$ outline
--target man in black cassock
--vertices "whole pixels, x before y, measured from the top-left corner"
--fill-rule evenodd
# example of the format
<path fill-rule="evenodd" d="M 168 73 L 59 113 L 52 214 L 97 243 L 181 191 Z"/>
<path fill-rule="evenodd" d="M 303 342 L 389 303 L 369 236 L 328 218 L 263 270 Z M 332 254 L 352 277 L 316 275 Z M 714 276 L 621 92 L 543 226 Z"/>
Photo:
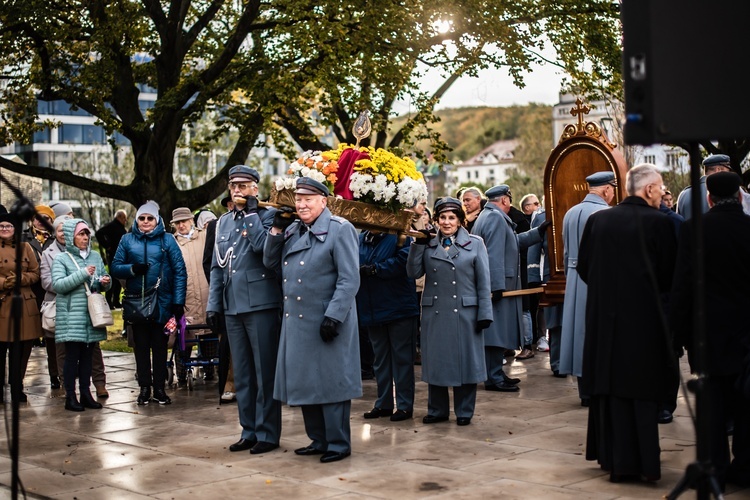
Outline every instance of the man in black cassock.
<path fill-rule="evenodd" d="M 720 172 L 706 178 L 709 210 L 703 217 L 704 268 L 707 366 L 701 368 L 707 376 L 706 385 L 709 393 L 711 410 L 709 417 L 711 461 L 722 490 L 727 482 L 750 487 L 750 398 L 739 390 L 735 383 L 750 362 L 750 324 L 747 320 L 747 308 L 750 303 L 750 262 L 750 216 L 744 215 L 740 190 L 741 179 L 735 172 Z M 670 313 L 670 317 L 677 344 L 688 349 L 691 370 L 695 371 L 693 324 L 693 291 L 694 279 L 691 259 L 692 227 L 686 223 L 681 230 Z M 730 451 L 726 428 L 726 421 L 733 421 L 732 452 L 734 459 L 730 465 Z"/>
<path fill-rule="evenodd" d="M 678 373 L 678 363 L 661 306 L 660 293 L 670 291 L 676 251 L 676 239 L 671 220 L 658 210 L 664 190 L 662 177 L 653 164 L 641 164 L 628 171 L 626 182 L 627 198 L 614 208 L 597 212 L 590 216 L 581 239 L 577 271 L 589 288 L 586 310 L 586 334 L 583 359 L 583 380 L 585 392 L 591 395 L 588 425 L 586 459 L 598 461 L 604 471 L 608 471 L 612 482 L 634 479 L 657 480 L 661 477 L 658 423 L 658 403 L 668 401 Z"/>

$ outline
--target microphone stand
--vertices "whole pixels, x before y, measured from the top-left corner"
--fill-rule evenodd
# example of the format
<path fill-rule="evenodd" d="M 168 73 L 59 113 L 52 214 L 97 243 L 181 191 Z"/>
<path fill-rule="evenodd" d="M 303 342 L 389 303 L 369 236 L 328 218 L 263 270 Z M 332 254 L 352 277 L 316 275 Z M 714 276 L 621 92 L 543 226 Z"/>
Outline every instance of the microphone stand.
<path fill-rule="evenodd" d="M 11 382 L 12 416 L 10 452 L 12 462 L 11 483 L 11 498 L 18 499 L 19 479 L 18 473 L 19 459 L 19 402 L 22 391 L 21 368 L 22 359 L 21 344 L 21 323 L 23 307 L 23 299 L 21 293 L 22 269 L 23 250 L 21 237 L 23 228 L 23 222 L 35 218 L 40 221 L 50 233 L 55 234 L 51 224 L 37 213 L 33 204 L 17 187 L 13 185 L 0 173 L 0 180 L 13 192 L 17 199 L 9 212 L 14 228 L 15 260 L 15 272 L 16 280 L 14 285 L 11 309 L 11 319 L 13 324 L 12 335 L 12 354 L 9 366 L 9 378 Z M 14 370 L 18 373 L 13 375 Z"/>

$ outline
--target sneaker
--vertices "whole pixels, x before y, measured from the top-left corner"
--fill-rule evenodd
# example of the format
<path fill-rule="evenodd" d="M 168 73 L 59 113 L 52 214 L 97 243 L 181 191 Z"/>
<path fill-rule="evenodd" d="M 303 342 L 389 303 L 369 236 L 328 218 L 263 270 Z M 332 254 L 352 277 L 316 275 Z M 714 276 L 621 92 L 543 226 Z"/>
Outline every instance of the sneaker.
<path fill-rule="evenodd" d="M 230 391 L 226 391 L 220 396 L 221 401 L 226 402 L 232 402 L 236 400 L 236 395 L 235 393 Z"/>
<path fill-rule="evenodd" d="M 151 391 L 150 387 L 140 387 L 140 393 L 137 399 L 137 404 L 141 406 L 149 404 L 151 397 Z"/>
<path fill-rule="evenodd" d="M 546 337 L 542 337 L 538 340 L 537 345 L 537 350 L 541 352 L 546 352 L 550 350 L 549 347 L 548 341 L 547 341 Z"/>
<path fill-rule="evenodd" d="M 171 400 L 166 394 L 163 389 L 154 389 L 154 393 L 153 400 L 157 402 L 161 405 L 166 405 L 171 404 Z"/>

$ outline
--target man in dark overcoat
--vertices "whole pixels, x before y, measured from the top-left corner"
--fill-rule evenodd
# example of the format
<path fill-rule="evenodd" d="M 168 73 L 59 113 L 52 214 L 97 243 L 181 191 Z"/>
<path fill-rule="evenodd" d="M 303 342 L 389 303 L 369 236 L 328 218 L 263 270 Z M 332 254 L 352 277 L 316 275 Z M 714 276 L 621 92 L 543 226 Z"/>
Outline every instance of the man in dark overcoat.
<path fill-rule="evenodd" d="M 103 249 L 102 256 L 106 264 L 110 265 L 115 254 L 121 238 L 127 233 L 127 228 L 128 220 L 126 210 L 118 210 L 115 214 L 113 220 L 106 224 L 96 231 L 95 235 L 101 249 Z M 121 308 L 121 302 L 120 297 L 122 288 L 119 280 L 116 279 L 112 281 L 112 286 L 105 294 L 105 296 L 110 308 Z"/>
<path fill-rule="evenodd" d="M 263 261 L 263 249 L 276 209 L 259 207 L 257 196 L 260 177 L 256 170 L 245 165 L 236 165 L 229 170 L 229 187 L 235 203 L 234 209 L 220 217 L 216 224 L 206 319 L 214 331 L 221 331 L 223 315 L 231 353 L 236 396 L 242 433 L 240 439 L 228 448 L 234 452 L 248 450 L 253 454 L 265 453 L 278 448 L 281 429 L 281 405 L 273 396 L 279 338 L 281 293 L 275 268 L 265 268 Z"/>
<path fill-rule="evenodd" d="M 614 482 L 632 478 L 653 481 L 660 479 L 659 433 L 657 420 L 658 404 L 668 399 L 678 372 L 678 364 L 661 305 L 660 294 L 670 290 L 676 253 L 676 240 L 671 221 L 658 210 L 664 187 L 660 172 L 652 164 L 641 164 L 628 171 L 626 180 L 627 198 L 614 208 L 597 212 L 589 217 L 582 236 L 577 268 L 579 274 L 588 287 L 583 365 L 583 388 L 591 396 L 586 453 L 587 460 L 598 460 L 603 470 L 610 472 L 610 480 Z"/>
<path fill-rule="evenodd" d="M 320 462 L 327 463 L 343 459 L 351 455 L 351 430 L 350 425 L 351 399 L 362 396 L 359 350 L 358 319 L 355 298 L 360 284 L 358 240 L 354 226 L 345 219 L 332 215 L 327 206 L 328 189 L 323 183 L 302 176 L 296 183 L 295 202 L 299 220 L 293 222 L 281 213 L 276 215 L 264 249 L 264 262 L 268 268 L 281 268 L 284 303 L 281 339 L 279 349 L 274 397 L 288 404 L 301 407 L 307 434 L 312 441 L 310 445 L 294 450 L 298 456 L 321 455 Z"/>
<path fill-rule="evenodd" d="M 709 210 L 703 217 L 703 229 L 706 336 L 705 343 L 707 366 L 699 368 L 707 375 L 706 386 L 710 398 L 712 411 L 710 415 L 700 416 L 709 419 L 711 460 L 723 491 L 726 481 L 750 487 L 750 400 L 735 384 L 750 362 L 750 327 L 745 312 L 750 302 L 750 266 L 747 261 L 750 254 L 750 217 L 743 213 L 740 189 L 741 179 L 735 172 L 721 172 L 706 178 Z M 694 305 L 693 296 L 695 281 L 692 264 L 692 247 L 693 229 L 690 224 L 684 224 L 681 229 L 670 310 L 671 322 L 677 345 L 687 348 L 692 371 L 696 371 L 695 359 L 696 345 L 692 326 Z M 729 420 L 735 421 L 731 447 L 735 459 L 730 463 L 730 452 L 725 423 Z"/>

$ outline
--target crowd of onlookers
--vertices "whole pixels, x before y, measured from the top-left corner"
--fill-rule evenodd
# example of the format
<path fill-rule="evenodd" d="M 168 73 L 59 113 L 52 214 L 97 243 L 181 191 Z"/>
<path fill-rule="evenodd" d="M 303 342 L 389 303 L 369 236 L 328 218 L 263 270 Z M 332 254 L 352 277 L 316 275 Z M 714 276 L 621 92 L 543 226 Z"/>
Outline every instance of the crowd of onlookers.
<path fill-rule="evenodd" d="M 364 419 L 388 418 L 395 422 L 414 418 L 416 364 L 429 390 L 424 424 L 449 421 L 452 407 L 457 426 L 471 425 L 479 386 L 490 392 L 518 392 L 521 381 L 504 372 L 508 356 L 522 361 L 549 350 L 551 375 L 577 377 L 581 405 L 590 408 L 586 458 L 598 461 L 613 481 L 660 478 L 657 423 L 671 423 L 676 406 L 678 352 L 685 347 L 695 362 L 690 320 L 692 273 L 687 255 L 690 188 L 682 192 L 676 205 L 653 164 L 631 168 L 625 180 L 627 197 L 612 208 L 620 180 L 609 170 L 587 176 L 588 195 L 565 214 L 562 228 L 566 282 L 565 303 L 539 306 L 539 288 L 550 279 L 546 211 L 536 194 L 523 195 L 515 208 L 511 188 L 503 183 L 484 192 L 472 186 L 436 200 L 430 212 L 425 199 L 414 205 L 412 230 L 408 237 L 372 230 L 355 231 L 353 225 L 327 209 L 328 186 L 304 176 L 297 181 L 294 209 L 259 202 L 257 171 L 241 164 L 229 170 L 229 194 L 221 202 L 228 212 L 218 217 L 208 210 L 174 209 L 168 225 L 153 200 L 140 205 L 129 228 L 125 210 L 95 233 L 103 258 L 92 248 L 93 230 L 63 203 L 36 206 L 37 216 L 22 227 L 20 275 L 16 268 L 13 216 L 0 210 L 0 299 L 3 317 L 10 317 L 10 296 L 19 282 L 24 303 L 20 327 L 21 366 L 16 366 L 10 328 L 0 331 L 3 378 L 7 351 L 11 352 L 9 373 L 12 400 L 26 401 L 21 385 L 33 344 L 46 346 L 51 388 L 64 388 L 66 410 L 101 409 L 100 400 L 109 396 L 99 342 L 107 338 L 106 329 L 93 327 L 87 308 L 87 294 L 105 292 L 110 308 L 122 308 L 128 339 L 134 351 L 139 389 L 137 404 L 168 404 L 168 349 L 173 348 L 177 389 L 186 387 L 194 343 L 199 347 L 205 381 L 218 376 L 222 402 L 236 401 L 243 433 L 229 450 L 263 454 L 279 447 L 282 402 L 301 407 L 311 445 L 294 451 L 298 456 L 321 455 L 321 462 L 339 461 L 351 453 L 349 418 L 352 398 L 361 396 L 361 379 L 376 378 L 377 397 Z M 709 384 L 720 396 L 714 415 L 715 461 L 722 486 L 748 468 L 748 398 L 741 393 L 742 370 L 748 371 L 748 334 L 733 318 L 739 311 L 724 306 L 736 299 L 713 300 L 722 285 L 712 273 L 707 286 L 708 320 L 723 322 L 721 331 L 712 330 L 708 345 L 741 345 L 728 362 L 717 364 L 710 346 Z M 733 216 L 738 227 L 750 226 L 743 209 L 748 197 L 723 154 L 705 160 L 706 173 L 699 186 L 708 236 L 707 248 L 721 247 L 709 272 L 744 278 L 746 235 L 734 239 L 714 231 Z M 734 433 L 731 466 L 725 429 Z"/>

